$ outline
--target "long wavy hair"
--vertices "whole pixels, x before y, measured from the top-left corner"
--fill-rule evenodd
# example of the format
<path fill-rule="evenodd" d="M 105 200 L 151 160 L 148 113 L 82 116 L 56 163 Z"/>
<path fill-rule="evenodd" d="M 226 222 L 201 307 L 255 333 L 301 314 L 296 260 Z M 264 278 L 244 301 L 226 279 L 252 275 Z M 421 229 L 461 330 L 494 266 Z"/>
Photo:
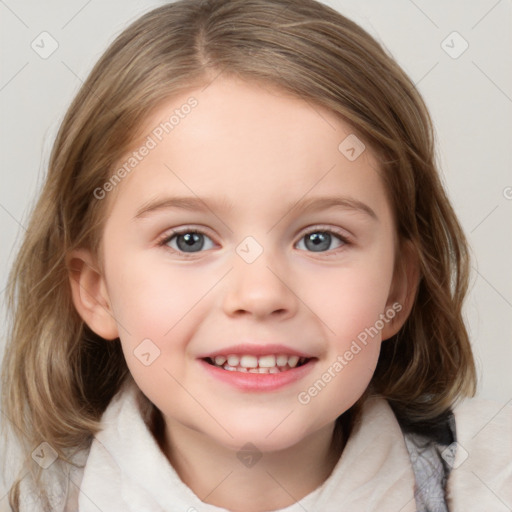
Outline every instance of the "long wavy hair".
<path fill-rule="evenodd" d="M 107 201 L 98 201 L 93 192 L 111 177 L 119 160 L 133 144 L 148 114 L 172 96 L 213 81 L 219 73 L 267 83 L 331 111 L 348 123 L 378 158 L 396 222 L 398 239 L 413 246 L 419 266 L 420 279 L 412 310 L 401 330 L 383 345 L 370 390 L 387 398 L 397 415 L 414 426 L 425 425 L 446 413 L 460 397 L 474 395 L 476 383 L 474 362 L 461 310 L 468 285 L 469 259 L 466 239 L 441 183 L 436 164 L 433 129 L 426 105 L 412 82 L 387 52 L 363 29 L 334 10 L 314 0 L 183 0 L 157 7 L 137 20 L 116 38 L 92 70 L 65 115 L 52 150 L 46 179 L 9 278 L 7 297 L 9 328 L 2 370 L 2 410 L 7 428 L 21 448 L 23 467 L 10 491 L 10 507 L 18 511 L 21 475 L 29 477 L 44 498 L 46 491 L 40 479 L 41 471 L 30 455 L 43 440 L 51 445 L 62 461 L 71 462 L 74 450 L 87 449 L 100 426 L 100 416 L 129 374 L 118 340 L 106 342 L 87 328 L 72 304 L 66 256 L 76 248 L 85 247 L 97 252 L 100 245 Z"/>

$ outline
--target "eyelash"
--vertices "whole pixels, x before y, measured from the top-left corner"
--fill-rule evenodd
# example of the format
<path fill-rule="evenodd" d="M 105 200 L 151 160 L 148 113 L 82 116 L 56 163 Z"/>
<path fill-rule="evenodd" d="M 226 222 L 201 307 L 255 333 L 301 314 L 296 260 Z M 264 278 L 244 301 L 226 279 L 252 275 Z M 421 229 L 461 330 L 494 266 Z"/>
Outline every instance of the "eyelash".
<path fill-rule="evenodd" d="M 303 234 L 299 240 L 299 241 L 308 235 L 319 232 L 332 234 L 342 242 L 342 246 L 332 250 L 318 252 L 318 254 L 323 254 L 334 255 L 341 251 L 344 247 L 352 245 L 352 243 L 348 236 L 334 229 L 320 226 L 316 226 Z M 181 229 L 174 230 L 162 236 L 157 242 L 157 246 L 165 247 L 174 237 L 185 234 L 200 234 L 212 239 L 205 231 L 195 228 L 183 228 Z M 170 247 L 166 247 L 171 251 L 185 258 L 192 258 L 196 255 L 204 251 L 193 252 L 189 253 L 176 250 Z M 306 252 L 310 252 L 314 253 L 314 251 L 304 251 Z"/>

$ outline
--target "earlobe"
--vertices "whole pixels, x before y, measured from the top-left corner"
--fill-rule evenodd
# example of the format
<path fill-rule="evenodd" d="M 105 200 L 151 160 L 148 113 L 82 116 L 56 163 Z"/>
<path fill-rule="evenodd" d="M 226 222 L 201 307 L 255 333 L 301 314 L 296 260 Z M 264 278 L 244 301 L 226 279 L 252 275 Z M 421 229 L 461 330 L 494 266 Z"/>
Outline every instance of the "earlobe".
<path fill-rule="evenodd" d="M 85 249 L 77 249 L 69 254 L 67 261 L 68 273 L 74 305 L 78 313 L 91 330 L 103 338 L 109 340 L 116 339 L 119 335 L 109 298 L 105 281 L 101 273 L 97 268 L 91 252 Z"/>
<path fill-rule="evenodd" d="M 402 242 L 400 250 L 400 257 L 397 263 L 390 292 L 386 306 L 385 315 L 390 317 L 390 321 L 386 324 L 382 331 L 382 340 L 386 340 L 393 336 L 399 331 L 406 321 L 410 314 L 416 297 L 420 279 L 420 275 L 419 262 L 415 248 L 410 239 Z"/>

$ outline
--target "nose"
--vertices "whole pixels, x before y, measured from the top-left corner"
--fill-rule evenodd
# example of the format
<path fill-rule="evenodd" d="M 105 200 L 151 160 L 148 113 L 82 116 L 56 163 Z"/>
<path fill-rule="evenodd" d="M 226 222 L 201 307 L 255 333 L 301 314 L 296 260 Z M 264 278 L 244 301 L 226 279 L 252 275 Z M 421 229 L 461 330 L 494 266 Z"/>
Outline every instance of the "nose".
<path fill-rule="evenodd" d="M 252 315 L 256 318 L 261 319 L 271 316 L 282 319 L 292 317 L 296 312 L 298 305 L 298 299 L 293 290 L 289 275 L 283 267 L 276 264 L 276 259 L 264 253 L 255 261 L 249 264 L 235 254 L 234 268 L 229 274 L 226 284 L 226 290 L 223 300 L 223 308 L 226 314 L 230 316 Z"/>

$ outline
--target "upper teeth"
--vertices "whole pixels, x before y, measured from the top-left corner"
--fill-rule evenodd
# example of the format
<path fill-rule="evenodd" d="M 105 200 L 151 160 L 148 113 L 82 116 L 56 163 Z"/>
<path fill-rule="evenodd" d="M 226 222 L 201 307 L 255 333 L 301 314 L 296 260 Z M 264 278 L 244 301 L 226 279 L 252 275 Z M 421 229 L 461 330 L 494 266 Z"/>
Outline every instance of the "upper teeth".
<path fill-rule="evenodd" d="M 265 355 L 260 357 L 252 355 L 237 355 L 231 354 L 226 357 L 221 355 L 215 357 L 214 361 L 216 365 L 221 366 L 227 362 L 229 366 L 233 367 L 254 368 L 271 368 L 277 366 L 281 366 L 283 367 L 287 365 L 291 368 L 296 367 L 300 360 L 299 356 L 293 355 L 289 356 L 281 354 L 277 355 Z"/>

